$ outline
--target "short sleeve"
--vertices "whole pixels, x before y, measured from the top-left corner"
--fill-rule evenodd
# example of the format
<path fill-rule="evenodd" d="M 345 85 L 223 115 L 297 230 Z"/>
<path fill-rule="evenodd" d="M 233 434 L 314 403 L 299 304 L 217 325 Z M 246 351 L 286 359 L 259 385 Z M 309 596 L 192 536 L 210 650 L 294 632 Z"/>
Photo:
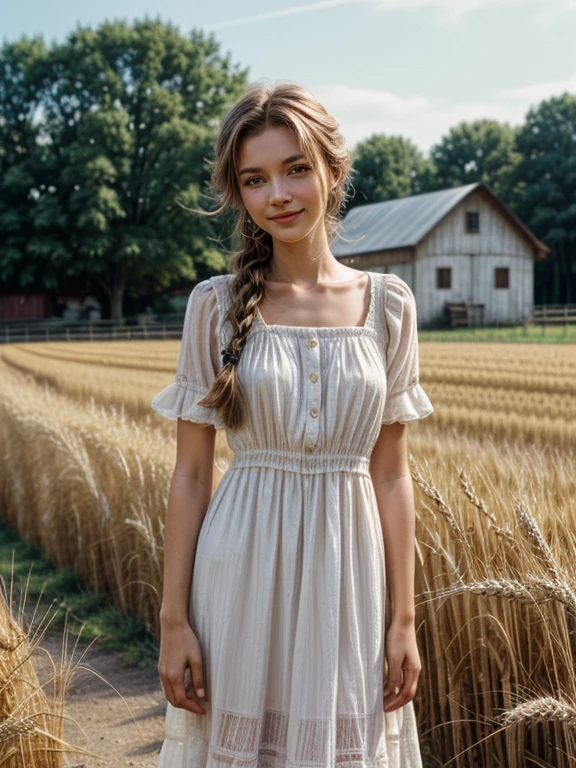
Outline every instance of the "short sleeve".
<path fill-rule="evenodd" d="M 218 415 L 216 409 L 199 405 L 198 402 L 207 394 L 220 367 L 220 352 L 218 340 L 219 312 L 215 288 L 208 279 L 196 284 L 189 297 L 184 322 L 180 351 L 175 380 L 155 396 L 151 402 L 152 409 L 169 419 L 181 419 L 222 428 L 226 427 Z"/>
<path fill-rule="evenodd" d="M 382 421 L 382 425 L 397 422 L 404 423 L 426 417 L 435 410 L 419 382 L 419 354 L 418 350 L 416 302 L 413 293 L 405 281 L 395 275 L 387 273 L 383 282 L 384 296 L 384 314 L 387 333 L 386 348 L 387 391 Z"/>

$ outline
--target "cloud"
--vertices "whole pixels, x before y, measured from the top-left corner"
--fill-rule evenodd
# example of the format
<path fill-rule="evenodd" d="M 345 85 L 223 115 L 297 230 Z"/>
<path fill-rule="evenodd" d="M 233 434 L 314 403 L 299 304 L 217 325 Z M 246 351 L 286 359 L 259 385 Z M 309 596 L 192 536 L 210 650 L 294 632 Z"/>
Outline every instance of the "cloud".
<path fill-rule="evenodd" d="M 208 25 L 209 30 L 263 22 L 284 17 L 310 13 L 348 5 L 369 5 L 383 12 L 431 9 L 439 12 L 438 21 L 448 23 L 457 23 L 469 12 L 491 8 L 501 9 L 505 6 L 535 7 L 537 11 L 535 18 L 545 23 L 551 23 L 566 12 L 576 11 L 576 0 L 321 0 L 320 2 L 298 5 L 223 21 Z"/>
<path fill-rule="evenodd" d="M 534 20 L 536 23 L 546 25 L 551 25 L 567 12 L 576 12 L 576 0 L 555 0 L 555 2 L 546 3 L 535 15 Z"/>
<path fill-rule="evenodd" d="M 509 89 L 498 92 L 497 99 L 504 101 L 514 101 L 529 105 L 540 101 L 554 94 L 559 94 L 567 91 L 572 92 L 576 92 L 576 73 L 564 80 L 557 80 Z"/>
<path fill-rule="evenodd" d="M 316 97 L 339 121 L 342 131 L 351 147 L 372 134 L 400 135 L 410 139 L 425 152 L 454 126 L 463 121 L 472 121 L 478 119 L 492 119 L 517 125 L 523 122 L 529 108 L 550 96 L 576 90 L 576 73 L 567 79 L 540 83 L 496 92 L 491 99 L 446 105 L 432 102 L 421 96 L 403 97 L 388 91 L 355 88 L 344 85 L 328 85 L 310 89 Z"/>
<path fill-rule="evenodd" d="M 218 29 L 228 27 L 255 23 L 288 16 L 299 15 L 345 5 L 357 4 L 360 0 L 322 0 L 321 2 L 317 2 L 306 5 L 300 5 L 252 15 L 215 23 L 207 26 L 210 29 Z"/>

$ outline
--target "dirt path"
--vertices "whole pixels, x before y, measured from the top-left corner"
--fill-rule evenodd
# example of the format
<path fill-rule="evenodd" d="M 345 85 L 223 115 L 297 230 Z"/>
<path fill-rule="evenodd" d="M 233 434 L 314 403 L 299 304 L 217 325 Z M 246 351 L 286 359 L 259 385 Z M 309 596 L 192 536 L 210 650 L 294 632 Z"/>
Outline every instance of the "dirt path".
<path fill-rule="evenodd" d="M 70 768 L 95 768 L 133 766 L 141 768 L 156 768 L 164 730 L 165 699 L 156 667 L 137 669 L 124 667 L 119 655 L 100 652 L 96 644 L 87 651 L 81 663 L 98 672 L 105 680 L 100 679 L 96 673 L 83 669 L 75 670 L 66 700 L 66 715 L 71 719 L 64 725 L 64 738 L 71 743 L 100 755 L 101 760 L 80 755 L 67 755 L 65 764 Z M 58 664 L 62 656 L 62 635 L 48 631 L 39 647 L 49 652 L 54 662 Z M 36 651 L 35 666 L 41 682 L 46 681 L 53 672 L 52 664 L 42 649 Z M 80 642 L 74 651 L 71 641 L 65 657 L 72 662 L 72 666 L 79 661 L 88 644 Z M 50 696 L 51 690 L 48 684 L 46 691 Z"/>

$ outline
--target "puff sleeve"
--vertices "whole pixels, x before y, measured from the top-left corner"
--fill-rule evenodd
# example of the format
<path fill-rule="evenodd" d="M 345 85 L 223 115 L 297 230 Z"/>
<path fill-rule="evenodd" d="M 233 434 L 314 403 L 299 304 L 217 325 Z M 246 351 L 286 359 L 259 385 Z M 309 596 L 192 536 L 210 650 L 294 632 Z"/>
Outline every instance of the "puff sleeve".
<path fill-rule="evenodd" d="M 220 367 L 220 353 L 218 340 L 219 312 L 216 291 L 208 279 L 196 284 L 189 297 L 184 322 L 180 351 L 175 380 L 156 395 L 151 402 L 152 409 L 169 419 L 182 419 L 221 428 L 225 427 L 217 414 L 216 409 L 198 405 L 198 401 L 206 395 Z"/>
<path fill-rule="evenodd" d="M 431 414 L 434 409 L 427 395 L 419 383 L 419 359 L 417 329 L 417 313 L 414 295 L 407 283 L 397 276 L 390 273 L 385 276 L 384 289 L 384 313 L 386 328 L 386 359 L 387 389 L 382 424 L 388 424 L 396 422 L 404 423 L 423 418 Z"/>

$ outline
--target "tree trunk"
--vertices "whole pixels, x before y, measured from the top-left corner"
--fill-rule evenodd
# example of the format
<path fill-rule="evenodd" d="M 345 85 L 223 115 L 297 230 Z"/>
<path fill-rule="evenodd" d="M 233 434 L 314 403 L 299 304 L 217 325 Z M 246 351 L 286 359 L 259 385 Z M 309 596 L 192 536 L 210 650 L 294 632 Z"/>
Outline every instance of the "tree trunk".
<path fill-rule="evenodd" d="M 557 304 L 561 303 L 561 266 L 558 253 L 556 253 L 556 257 L 553 266 L 552 303 Z"/>
<path fill-rule="evenodd" d="M 565 272 L 565 279 L 566 291 L 565 304 L 572 304 L 572 289 L 573 269 L 570 245 L 567 235 L 563 241 L 564 266 Z"/>
<path fill-rule="evenodd" d="M 110 304 L 110 315 L 111 319 L 118 322 L 123 319 L 123 299 L 126 287 L 127 266 L 123 263 L 113 265 L 112 270 L 112 277 L 111 284 L 108 289 Z"/>
<path fill-rule="evenodd" d="M 110 301 L 111 319 L 117 321 L 121 321 L 123 317 L 123 306 L 124 286 L 115 286 L 110 293 Z"/>

